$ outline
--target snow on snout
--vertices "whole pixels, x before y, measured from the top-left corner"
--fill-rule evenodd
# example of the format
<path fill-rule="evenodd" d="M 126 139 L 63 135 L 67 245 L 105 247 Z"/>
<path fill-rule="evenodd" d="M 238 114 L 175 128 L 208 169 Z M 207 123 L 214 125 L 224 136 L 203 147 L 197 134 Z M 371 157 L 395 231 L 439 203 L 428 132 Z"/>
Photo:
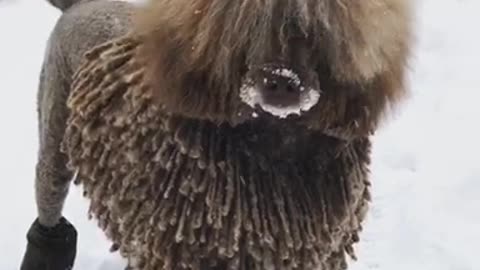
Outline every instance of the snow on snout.
<path fill-rule="evenodd" d="M 287 106 L 275 106 L 265 102 L 261 92 L 256 86 L 254 80 L 247 80 L 241 87 L 239 96 L 243 102 L 253 108 L 258 104 L 264 111 L 280 118 L 285 118 L 290 115 L 294 114 L 301 115 L 301 113 L 309 110 L 317 103 L 320 97 L 320 93 L 319 90 L 310 88 L 307 90 L 302 86 L 302 82 L 299 76 L 292 70 L 284 68 L 272 69 L 264 68 L 263 71 L 269 72 L 274 75 L 286 78 L 297 87 L 299 87 L 300 91 L 299 102 L 295 104 Z M 268 79 L 264 77 L 263 83 L 268 83 Z"/>
<path fill-rule="evenodd" d="M 275 69 L 271 70 L 271 69 L 264 68 L 263 70 L 267 72 L 271 72 L 271 74 L 286 78 L 287 79 L 291 82 L 297 87 L 301 85 L 301 81 L 299 76 L 296 73 L 289 69 L 283 68 Z M 303 90 L 303 89 L 304 88 L 300 89 Z"/>

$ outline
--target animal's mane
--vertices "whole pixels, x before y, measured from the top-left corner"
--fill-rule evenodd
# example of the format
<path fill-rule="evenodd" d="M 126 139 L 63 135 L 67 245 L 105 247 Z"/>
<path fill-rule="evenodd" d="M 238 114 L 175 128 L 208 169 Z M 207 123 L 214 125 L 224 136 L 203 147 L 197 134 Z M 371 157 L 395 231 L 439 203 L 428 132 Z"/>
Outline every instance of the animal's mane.
<path fill-rule="evenodd" d="M 145 64 L 145 81 L 150 84 L 154 95 L 166 110 L 189 117 L 219 122 L 233 121 L 243 108 L 238 98 L 242 72 L 257 61 L 262 61 L 276 46 L 285 47 L 289 36 L 288 27 L 294 17 L 297 28 L 310 39 L 310 47 L 306 49 L 321 62 L 316 69 L 320 77 L 322 96 L 314 109 L 304 115 L 305 125 L 311 128 L 328 130 L 349 129 L 351 136 L 365 136 L 375 131 L 386 114 L 396 107 L 406 95 L 405 80 L 405 69 L 410 51 L 411 36 L 410 29 L 410 1 L 401 0 L 357 1 L 309 0 L 305 1 L 291 0 L 242 0 L 236 1 L 214 0 L 159 0 L 149 2 L 135 17 L 134 33 L 143 33 L 139 38 L 142 45 L 136 53 Z"/>
<path fill-rule="evenodd" d="M 369 198 L 367 177 L 369 160 L 370 143 L 367 137 L 346 142 L 303 127 L 297 130 L 295 138 L 302 141 L 298 156 L 290 160 L 286 154 L 269 155 L 268 149 L 272 146 L 264 145 L 265 153 L 256 149 L 266 140 L 263 136 L 278 133 L 275 129 L 263 132 L 243 126 L 218 125 L 212 122 L 171 114 L 156 103 L 152 95 L 152 89 L 144 80 L 145 67 L 135 57 L 140 42 L 134 37 L 128 37 L 101 45 L 89 53 L 85 64 L 77 71 L 68 105 L 71 111 L 62 148 L 69 157 L 71 169 L 77 172 L 77 183 L 82 184 L 86 195 L 91 201 L 90 212 L 123 255 L 129 258 L 137 269 L 204 269 L 208 266 L 215 266 L 219 269 L 317 269 L 343 269 L 347 254 L 354 256 L 352 244 L 357 241 Z"/>

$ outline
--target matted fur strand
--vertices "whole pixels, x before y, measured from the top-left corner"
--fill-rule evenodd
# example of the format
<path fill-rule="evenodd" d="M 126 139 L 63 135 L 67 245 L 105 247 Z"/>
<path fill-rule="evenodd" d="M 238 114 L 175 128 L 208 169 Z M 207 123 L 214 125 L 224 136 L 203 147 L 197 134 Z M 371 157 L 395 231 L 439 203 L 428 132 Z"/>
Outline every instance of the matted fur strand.
<path fill-rule="evenodd" d="M 113 242 L 113 249 L 119 249 L 122 255 L 128 258 L 132 268 L 145 270 L 202 269 L 242 269 L 249 270 L 270 269 L 337 270 L 346 268 L 346 254 L 354 255 L 352 246 L 357 240 L 369 199 L 367 174 L 369 165 L 370 141 L 366 138 L 347 142 L 305 129 L 297 130 L 298 138 L 306 142 L 309 153 L 289 159 L 281 155 L 269 155 L 269 149 L 260 147 L 270 134 L 267 127 L 264 135 L 249 124 L 237 127 L 222 125 L 170 115 L 152 102 L 151 90 L 143 81 L 144 68 L 133 56 L 140 45 L 136 38 L 126 37 L 98 47 L 87 54 L 87 61 L 76 74 L 68 105 L 71 111 L 63 146 L 70 160 L 69 167 L 77 172 L 76 183 L 83 185 L 84 195 L 91 200 L 90 213 Z"/>

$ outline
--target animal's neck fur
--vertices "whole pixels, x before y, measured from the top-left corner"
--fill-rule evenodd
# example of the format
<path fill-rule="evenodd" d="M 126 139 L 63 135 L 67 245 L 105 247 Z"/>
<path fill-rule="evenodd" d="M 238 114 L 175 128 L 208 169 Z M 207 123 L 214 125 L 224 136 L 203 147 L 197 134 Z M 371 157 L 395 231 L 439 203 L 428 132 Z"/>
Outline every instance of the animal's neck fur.
<path fill-rule="evenodd" d="M 318 132 L 308 131 L 306 127 L 289 123 L 284 123 L 283 120 L 265 120 L 254 120 L 233 129 L 240 133 L 249 149 L 256 154 L 265 156 L 273 160 L 281 160 L 301 164 L 311 151 L 313 145 L 322 135 Z"/>
<path fill-rule="evenodd" d="M 254 119 L 245 122 L 239 125 L 233 126 L 227 123 L 223 124 L 215 124 L 207 121 L 193 120 L 180 117 L 172 117 L 171 122 L 178 122 L 176 129 L 187 129 L 191 132 L 195 132 L 205 134 L 210 132 L 220 134 L 230 140 L 235 141 L 238 146 L 243 149 L 249 154 L 257 156 L 262 156 L 269 160 L 274 160 L 293 163 L 299 165 L 316 151 L 325 147 L 325 142 L 329 148 L 340 150 L 346 142 L 335 138 L 326 136 L 319 131 L 311 130 L 304 126 L 288 120 L 283 120 L 270 117 Z M 182 144 L 186 144 L 187 138 L 184 138 Z M 194 131 L 195 127 L 199 130 Z M 183 131 L 179 133 L 187 133 Z"/>

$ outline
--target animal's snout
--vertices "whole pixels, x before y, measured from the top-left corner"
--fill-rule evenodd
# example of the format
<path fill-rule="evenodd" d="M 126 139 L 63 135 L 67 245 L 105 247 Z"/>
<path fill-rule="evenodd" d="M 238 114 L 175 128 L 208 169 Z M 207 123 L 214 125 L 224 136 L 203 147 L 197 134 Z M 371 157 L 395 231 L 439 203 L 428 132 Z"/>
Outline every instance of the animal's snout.
<path fill-rule="evenodd" d="M 262 97 L 265 103 L 275 107 L 287 107 L 300 103 L 300 95 L 304 87 L 302 86 L 298 75 L 292 71 L 284 68 L 273 69 L 269 68 L 265 68 L 259 71 L 259 75 L 255 85 Z"/>
<path fill-rule="evenodd" d="M 281 118 L 285 118 L 291 114 L 295 114 L 299 115 L 303 112 L 307 111 L 317 103 L 320 96 L 319 88 L 317 90 L 318 79 L 307 78 L 306 80 L 292 69 L 279 65 L 264 65 L 250 69 L 240 90 L 240 99 L 254 109 L 260 108 L 264 111 Z"/>

